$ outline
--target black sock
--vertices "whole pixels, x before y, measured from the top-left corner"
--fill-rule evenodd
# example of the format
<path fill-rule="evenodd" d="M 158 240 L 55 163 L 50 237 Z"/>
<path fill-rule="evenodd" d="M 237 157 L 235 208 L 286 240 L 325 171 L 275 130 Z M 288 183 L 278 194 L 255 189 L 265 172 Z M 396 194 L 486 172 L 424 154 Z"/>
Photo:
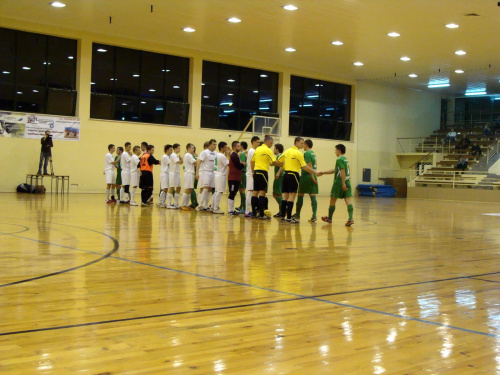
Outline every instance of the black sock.
<path fill-rule="evenodd" d="M 288 201 L 287 204 L 287 219 L 289 219 L 290 220 L 292 216 L 292 212 L 294 204 L 294 202 L 292 201 Z"/>
<path fill-rule="evenodd" d="M 259 196 L 258 199 L 258 203 L 261 216 L 264 216 L 264 212 L 266 205 L 266 198 L 263 196 Z"/>
<path fill-rule="evenodd" d="M 144 190 L 141 190 L 141 199 L 143 203 L 146 203 L 147 200 L 146 195 L 146 190 L 142 189 Z"/>
<path fill-rule="evenodd" d="M 281 217 L 285 217 L 286 216 L 287 208 L 288 201 L 284 200 L 282 200 L 280 209 L 280 213 Z"/>
<path fill-rule="evenodd" d="M 266 197 L 264 197 L 264 203 L 265 201 L 264 209 L 266 210 L 270 209 L 268 207 L 268 198 Z"/>
<path fill-rule="evenodd" d="M 254 196 L 251 197 L 252 212 L 254 216 L 256 216 L 259 205 L 259 201 L 258 197 Z"/>

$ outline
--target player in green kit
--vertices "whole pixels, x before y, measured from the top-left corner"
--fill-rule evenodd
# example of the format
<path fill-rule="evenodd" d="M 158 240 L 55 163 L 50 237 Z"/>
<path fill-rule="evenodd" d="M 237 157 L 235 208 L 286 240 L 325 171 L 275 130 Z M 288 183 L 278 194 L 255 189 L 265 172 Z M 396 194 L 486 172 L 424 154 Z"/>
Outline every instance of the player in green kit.
<path fill-rule="evenodd" d="M 282 199 L 282 184 L 283 180 L 284 172 L 282 167 L 274 166 L 274 176 L 275 176 L 273 184 L 273 196 L 278 203 L 279 208 L 278 213 L 273 217 L 281 217 L 281 213 L 279 212 L 281 207 Z M 279 144 L 274 145 L 274 153 L 276 156 L 276 160 L 280 157 L 284 150 L 283 144 Z"/>
<path fill-rule="evenodd" d="M 332 219 L 335 209 L 336 199 L 344 199 L 348 208 L 349 219 L 344 226 L 350 226 L 354 224 L 353 216 L 352 195 L 350 180 L 350 170 L 348 161 L 344 155 L 346 151 L 345 145 L 341 144 L 335 145 L 335 152 L 337 159 L 335 169 L 323 172 L 318 172 L 319 177 L 324 174 L 335 174 L 333 186 L 331 192 L 331 197 L 328 216 L 322 217 L 323 222 L 332 223 Z"/>
<path fill-rule="evenodd" d="M 242 178 L 239 189 L 241 202 L 239 207 L 238 209 L 240 213 L 244 214 L 246 209 L 246 193 L 245 195 L 246 187 L 246 174 L 247 168 L 246 164 L 247 160 L 247 153 L 248 146 L 247 142 L 242 142 L 240 143 L 242 150 L 240 156 L 240 158 L 241 162 L 245 164 L 245 166 L 242 171 Z"/>
<path fill-rule="evenodd" d="M 317 220 L 317 200 L 316 196 L 318 193 L 318 182 L 314 175 L 311 174 L 302 169 L 300 178 L 298 194 L 298 198 L 296 206 L 296 212 L 293 217 L 298 220 L 300 218 L 300 214 L 303 204 L 304 195 L 309 193 L 313 213 L 311 219 L 309 219 L 309 223 L 315 223 Z M 311 169 L 315 170 L 317 169 L 316 156 L 313 150 L 313 142 L 308 138 L 304 143 L 304 159 L 306 163 Z"/>

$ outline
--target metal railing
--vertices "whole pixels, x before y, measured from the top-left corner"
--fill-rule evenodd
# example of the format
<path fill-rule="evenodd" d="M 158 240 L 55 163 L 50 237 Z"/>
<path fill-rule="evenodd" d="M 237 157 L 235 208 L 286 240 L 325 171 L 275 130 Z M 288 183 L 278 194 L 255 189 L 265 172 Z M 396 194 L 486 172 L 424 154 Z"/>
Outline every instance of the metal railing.
<path fill-rule="evenodd" d="M 418 181 L 418 177 L 413 181 L 413 185 L 407 185 L 414 187 L 418 183 L 428 185 L 452 185 L 448 187 L 455 188 L 461 186 L 478 186 L 481 181 L 487 176 L 487 172 L 460 171 L 456 170 L 452 170 L 448 171 L 441 171 L 433 173 L 431 172 L 421 176 L 425 179 Z M 484 184 L 484 186 L 491 186 L 493 185 Z"/>
<path fill-rule="evenodd" d="M 456 110 L 454 111 L 448 111 L 446 114 L 442 113 L 441 116 L 441 122 L 442 126 L 465 125 L 479 125 L 483 124 L 490 122 L 494 122 L 500 119 L 500 112 L 490 110 L 477 110 L 469 111 L 465 112 Z"/>
<path fill-rule="evenodd" d="M 489 165 L 489 163 L 495 156 L 499 154 L 500 150 L 500 139 L 496 139 L 496 140 L 493 145 L 491 145 L 486 154 L 486 160 L 488 167 Z"/>
<path fill-rule="evenodd" d="M 397 138 L 397 153 L 421 153 L 438 152 L 442 153 L 446 152 L 450 153 L 455 147 L 455 142 L 441 140 L 437 138 L 429 139 L 431 137 L 415 137 L 411 138 Z"/>
<path fill-rule="evenodd" d="M 433 166 L 434 160 L 434 152 L 430 152 L 427 154 L 417 162 L 410 166 L 409 171 L 408 186 L 411 187 L 415 186 L 415 182 L 417 178 L 425 173 L 427 169 Z"/>

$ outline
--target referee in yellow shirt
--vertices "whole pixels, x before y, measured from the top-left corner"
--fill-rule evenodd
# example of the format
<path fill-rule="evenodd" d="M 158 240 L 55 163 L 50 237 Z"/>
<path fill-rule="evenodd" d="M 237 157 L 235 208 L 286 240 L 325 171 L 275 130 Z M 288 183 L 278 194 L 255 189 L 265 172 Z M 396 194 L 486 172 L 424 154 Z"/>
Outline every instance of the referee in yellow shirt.
<path fill-rule="evenodd" d="M 276 158 L 271 148 L 273 144 L 273 138 L 269 136 L 265 136 L 263 144 L 256 149 L 251 160 L 251 166 L 253 173 L 254 184 L 253 195 L 251 199 L 252 211 L 253 217 L 261 219 L 271 219 L 263 213 L 268 209 L 268 201 L 266 195 L 268 187 L 268 173 L 270 165 L 275 165 L 280 167 L 284 165 L 281 161 L 276 161 Z M 258 212 L 260 216 L 256 216 Z"/>
<path fill-rule="evenodd" d="M 294 224 L 298 224 L 299 220 L 292 217 L 292 212 L 295 199 L 298 190 L 300 177 L 299 174 L 300 170 L 302 169 L 311 174 L 317 175 L 316 171 L 307 166 L 303 154 L 299 150 L 304 148 L 304 139 L 301 137 L 295 137 L 294 146 L 288 149 L 280 156 L 279 161 L 283 162 L 285 174 L 283 178 L 282 188 L 283 198 L 280 211 L 281 217 L 281 221 L 285 221 Z"/>

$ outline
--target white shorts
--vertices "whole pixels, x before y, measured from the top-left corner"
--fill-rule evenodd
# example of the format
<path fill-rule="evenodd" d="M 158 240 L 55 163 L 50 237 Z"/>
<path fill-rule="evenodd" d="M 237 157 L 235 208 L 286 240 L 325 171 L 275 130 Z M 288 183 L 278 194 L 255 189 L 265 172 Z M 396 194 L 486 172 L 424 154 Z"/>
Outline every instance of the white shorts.
<path fill-rule="evenodd" d="M 194 189 L 195 174 L 189 172 L 184 174 L 184 189 Z"/>
<path fill-rule="evenodd" d="M 161 190 L 168 189 L 169 187 L 169 175 L 167 174 L 161 174 L 160 177 L 160 186 Z"/>
<path fill-rule="evenodd" d="M 248 175 L 247 173 L 246 178 L 246 190 L 249 191 L 253 191 L 254 189 L 254 182 L 253 175 Z"/>
<path fill-rule="evenodd" d="M 215 175 L 215 191 L 224 193 L 226 190 L 227 179 L 227 175 Z"/>
<path fill-rule="evenodd" d="M 180 174 L 173 172 L 169 172 L 169 186 L 170 188 L 174 188 L 181 187 L 181 178 Z"/>
<path fill-rule="evenodd" d="M 130 185 L 132 187 L 137 187 L 139 184 L 139 173 L 137 172 L 133 172 L 129 175 L 131 176 Z"/>
<path fill-rule="evenodd" d="M 213 188 L 215 187 L 215 183 L 214 178 L 215 177 L 213 173 L 204 172 L 200 172 L 199 176 L 200 178 L 198 187 L 202 188 L 211 187 L 209 188 Z"/>
<path fill-rule="evenodd" d="M 116 184 L 116 177 L 115 170 L 107 170 L 105 171 L 105 175 L 106 183 L 109 184 Z"/>
<path fill-rule="evenodd" d="M 130 185 L 131 177 L 130 171 L 123 171 L 122 169 L 121 176 L 122 182 L 122 186 L 129 185 Z"/>

